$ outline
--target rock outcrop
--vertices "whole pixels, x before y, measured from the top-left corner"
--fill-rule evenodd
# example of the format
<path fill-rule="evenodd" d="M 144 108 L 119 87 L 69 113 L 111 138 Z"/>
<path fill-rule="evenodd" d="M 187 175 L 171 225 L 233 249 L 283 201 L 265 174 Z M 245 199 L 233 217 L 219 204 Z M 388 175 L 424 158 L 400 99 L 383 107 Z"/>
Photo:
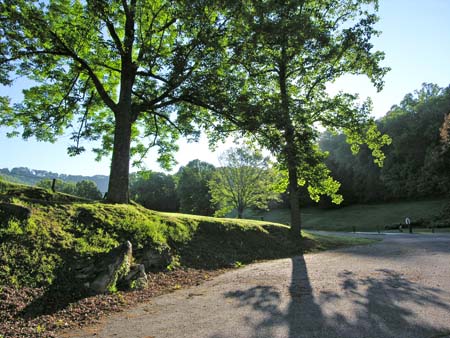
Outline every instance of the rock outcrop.
<path fill-rule="evenodd" d="M 139 252 L 138 263 L 134 263 L 132 244 L 128 241 L 104 254 L 98 256 L 90 261 L 80 262 L 74 270 L 74 275 L 77 285 L 82 285 L 89 293 L 96 294 L 111 292 L 117 291 L 117 288 L 126 289 L 142 289 L 146 287 L 148 282 L 146 271 L 152 271 L 165 269 L 171 260 L 170 252 L 168 247 L 163 247 L 158 250 L 149 245 Z"/>
<path fill-rule="evenodd" d="M 75 278 L 89 291 L 95 294 L 113 292 L 117 290 L 117 284 L 129 274 L 132 263 L 132 244 L 128 241 L 113 249 L 108 253 L 97 258 L 94 263 L 89 263 L 76 269 Z"/>
<path fill-rule="evenodd" d="M 146 271 L 153 271 L 160 270 L 166 268 L 170 264 L 171 260 L 170 250 L 168 246 L 162 246 L 157 249 L 152 246 L 146 246 L 142 251 L 139 257 L 140 263 L 144 265 Z"/>

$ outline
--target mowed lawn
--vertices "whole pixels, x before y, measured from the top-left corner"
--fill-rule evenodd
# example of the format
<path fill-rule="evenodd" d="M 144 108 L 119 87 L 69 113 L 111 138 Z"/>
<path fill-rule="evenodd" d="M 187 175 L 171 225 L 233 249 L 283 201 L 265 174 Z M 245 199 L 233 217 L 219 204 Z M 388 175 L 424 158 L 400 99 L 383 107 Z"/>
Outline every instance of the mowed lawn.
<path fill-rule="evenodd" d="M 423 218 L 431 217 L 439 214 L 444 206 L 449 203 L 449 199 L 438 199 L 434 200 L 400 202 L 396 202 L 381 204 L 365 204 L 355 205 L 334 209 L 323 209 L 315 207 L 303 208 L 302 214 L 303 225 L 305 229 L 336 231 L 352 231 L 354 226 L 357 231 L 371 231 L 384 230 L 385 225 L 404 223 L 405 218 L 408 217 L 413 221 Z M 246 218 L 261 219 L 261 216 L 266 221 L 288 224 L 290 218 L 288 209 L 279 209 L 266 212 L 249 212 L 243 215 Z"/>

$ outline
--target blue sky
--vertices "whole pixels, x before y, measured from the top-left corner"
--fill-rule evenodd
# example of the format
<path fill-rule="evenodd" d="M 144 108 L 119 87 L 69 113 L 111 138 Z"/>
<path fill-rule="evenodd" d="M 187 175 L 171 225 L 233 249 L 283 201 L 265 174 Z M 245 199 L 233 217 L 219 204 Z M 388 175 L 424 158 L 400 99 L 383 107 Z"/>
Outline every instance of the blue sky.
<path fill-rule="evenodd" d="M 385 88 L 378 94 L 367 79 L 350 76 L 346 76 L 330 86 L 328 90 L 332 93 L 338 90 L 343 90 L 354 93 L 359 93 L 361 98 L 371 97 L 374 103 L 374 116 L 379 117 L 384 115 L 392 105 L 399 103 L 404 95 L 420 88 L 423 82 L 435 83 L 442 87 L 450 85 L 450 0 L 380 0 L 380 20 L 376 27 L 382 32 L 381 36 L 372 40 L 376 49 L 384 51 L 386 55 L 384 64 L 392 69 L 385 77 Z M 70 142 L 69 137 L 63 137 L 53 144 L 39 142 L 32 140 L 25 141 L 19 138 L 9 139 L 5 136 L 8 129 L 0 128 L 0 168 L 9 168 L 22 166 L 68 174 L 92 175 L 109 173 L 109 159 L 106 158 L 100 162 L 96 162 L 92 153 L 88 152 L 76 157 L 68 157 L 66 149 Z M 217 155 L 232 144 L 221 145 L 215 153 L 210 152 L 205 138 L 202 138 L 200 143 L 179 142 L 180 150 L 176 157 L 180 165 L 184 165 L 189 161 L 197 158 L 218 165 Z M 21 86 L 20 81 L 15 87 L 1 88 L 1 95 L 20 97 Z M 152 159 L 155 155 L 150 153 L 145 162 L 146 168 L 158 171 L 162 171 Z"/>

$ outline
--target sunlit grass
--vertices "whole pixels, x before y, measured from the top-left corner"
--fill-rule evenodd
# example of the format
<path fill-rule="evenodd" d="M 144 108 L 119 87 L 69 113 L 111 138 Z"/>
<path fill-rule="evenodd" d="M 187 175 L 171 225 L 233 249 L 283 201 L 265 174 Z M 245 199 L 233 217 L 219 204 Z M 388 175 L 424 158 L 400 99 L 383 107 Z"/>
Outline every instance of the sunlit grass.
<path fill-rule="evenodd" d="M 31 216 L 20 219 L 14 219 L 4 211 L 0 211 L 0 260 L 0 278 L 6 285 L 23 286 L 45 286 L 53 283 L 58 276 L 69 276 L 72 265 L 83 259 L 90 259 L 113 248 L 126 241 L 131 241 L 136 258 L 140 251 L 149 246 L 157 249 L 168 249 L 173 257 L 177 258 L 182 267 L 213 269 L 235 266 L 257 261 L 291 256 L 349 245 L 366 244 L 368 240 L 358 240 L 334 237 L 325 237 L 304 233 L 304 239 L 292 239 L 288 226 L 267 221 L 208 217 L 185 214 L 155 212 L 136 204 L 126 205 L 104 203 L 85 200 L 65 194 L 55 193 L 45 189 L 8 184 L 0 194 L 0 200 L 28 210 Z"/>
<path fill-rule="evenodd" d="M 302 219 L 305 230 L 306 229 L 337 231 L 352 231 L 354 227 L 358 231 L 372 231 L 383 230 L 385 225 L 404 223 L 405 218 L 408 217 L 414 222 L 420 219 L 424 219 L 438 215 L 442 210 L 445 205 L 449 203 L 448 199 L 436 199 L 432 200 L 387 203 L 381 204 L 363 204 L 334 209 L 322 209 L 315 207 L 311 207 L 302 209 Z M 267 221 L 288 224 L 290 219 L 289 209 L 279 209 L 266 212 L 258 213 L 250 212 L 244 215 L 245 217 L 259 219 L 262 217 Z"/>

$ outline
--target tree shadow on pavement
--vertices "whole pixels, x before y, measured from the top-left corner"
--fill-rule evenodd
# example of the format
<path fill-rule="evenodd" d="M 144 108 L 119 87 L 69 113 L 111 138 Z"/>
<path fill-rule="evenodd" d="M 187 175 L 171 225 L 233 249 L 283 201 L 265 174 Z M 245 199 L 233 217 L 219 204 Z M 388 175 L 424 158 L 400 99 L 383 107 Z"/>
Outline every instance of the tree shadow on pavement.
<path fill-rule="evenodd" d="M 225 297 L 237 300 L 237 307 L 248 307 L 257 312 L 256 319 L 248 318 L 247 323 L 252 329 L 254 338 L 275 337 L 304 338 L 319 337 L 415 337 L 419 338 L 450 337 L 450 327 L 436 327 L 419 319 L 410 306 L 416 305 L 423 309 L 432 308 L 449 316 L 448 320 L 441 318 L 440 323 L 450 322 L 450 305 L 440 299 L 443 295 L 448 299 L 449 295 L 440 289 L 427 287 L 409 280 L 396 271 L 384 269 L 375 271 L 369 276 L 359 276 L 352 272 L 345 270 L 339 273 L 332 282 L 339 285 L 338 292 L 323 290 L 314 292 L 308 274 L 308 270 L 303 256 L 292 258 L 292 276 L 287 299 L 283 299 L 283 291 L 277 286 L 269 286 L 257 285 L 250 288 L 226 293 Z M 216 338 L 224 338 L 227 336 L 212 336 Z"/>

